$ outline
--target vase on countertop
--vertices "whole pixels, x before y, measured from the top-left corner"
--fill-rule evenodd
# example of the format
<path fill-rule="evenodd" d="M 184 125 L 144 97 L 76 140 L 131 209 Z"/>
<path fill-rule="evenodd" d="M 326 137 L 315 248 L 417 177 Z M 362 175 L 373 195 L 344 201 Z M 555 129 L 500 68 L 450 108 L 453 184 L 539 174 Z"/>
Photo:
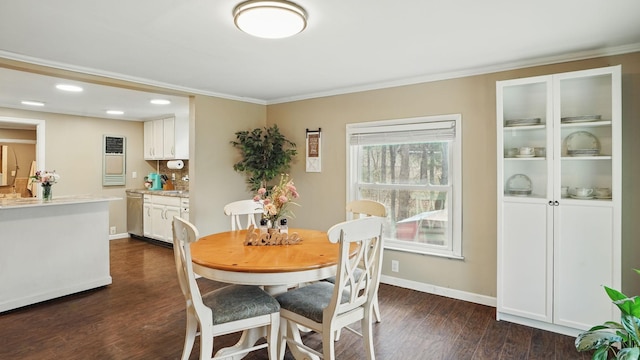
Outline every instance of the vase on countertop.
<path fill-rule="evenodd" d="M 43 183 L 42 186 L 43 190 L 42 193 L 43 201 L 51 201 L 52 199 L 52 184 Z"/>

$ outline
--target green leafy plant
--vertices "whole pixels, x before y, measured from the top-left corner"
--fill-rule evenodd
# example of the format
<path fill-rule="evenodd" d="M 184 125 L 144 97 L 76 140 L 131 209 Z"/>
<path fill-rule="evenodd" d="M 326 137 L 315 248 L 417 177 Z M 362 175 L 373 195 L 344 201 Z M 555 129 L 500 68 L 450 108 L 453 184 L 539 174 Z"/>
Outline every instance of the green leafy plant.
<path fill-rule="evenodd" d="M 586 331 L 579 334 L 575 341 L 575 346 L 578 351 L 586 351 L 595 350 L 592 360 L 604 360 L 609 359 L 610 354 L 612 359 L 627 360 L 640 360 L 640 296 L 629 297 L 618 291 L 605 286 L 605 290 L 609 297 L 613 302 L 621 311 L 621 322 L 608 321 L 601 325 L 597 325 Z M 639 275 L 640 270 L 634 269 Z"/>
<path fill-rule="evenodd" d="M 292 159 L 297 153 L 294 143 L 288 140 L 281 134 L 276 124 L 271 127 L 259 128 L 248 131 L 239 131 L 235 133 L 236 137 L 236 141 L 231 141 L 232 145 L 240 150 L 242 155 L 242 159 L 233 165 L 235 171 L 247 173 L 247 182 L 251 191 L 256 191 L 262 187 L 266 187 L 268 183 L 278 175 L 282 173 L 286 173 Z"/>

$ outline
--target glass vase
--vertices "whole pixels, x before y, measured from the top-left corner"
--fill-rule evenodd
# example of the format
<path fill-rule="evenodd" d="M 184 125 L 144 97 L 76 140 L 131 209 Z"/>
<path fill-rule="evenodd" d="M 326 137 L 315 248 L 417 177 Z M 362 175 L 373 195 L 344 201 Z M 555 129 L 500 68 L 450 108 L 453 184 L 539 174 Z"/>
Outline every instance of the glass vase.
<path fill-rule="evenodd" d="M 43 182 L 42 187 L 43 188 L 42 195 L 43 201 L 51 201 L 52 199 L 52 185 L 50 184 L 44 184 Z"/>

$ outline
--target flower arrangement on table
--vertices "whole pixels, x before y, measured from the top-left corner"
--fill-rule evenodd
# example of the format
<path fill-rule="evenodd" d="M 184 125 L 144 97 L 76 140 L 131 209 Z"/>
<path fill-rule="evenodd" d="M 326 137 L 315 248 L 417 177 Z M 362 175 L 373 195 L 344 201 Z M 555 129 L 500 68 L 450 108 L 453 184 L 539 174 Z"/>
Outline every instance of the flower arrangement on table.
<path fill-rule="evenodd" d="M 37 170 L 35 175 L 30 177 L 31 182 L 40 183 L 43 188 L 43 200 L 47 201 L 52 199 L 52 195 L 51 188 L 52 184 L 57 183 L 61 176 L 54 171 L 45 171 Z"/>
<path fill-rule="evenodd" d="M 299 197 L 296 187 L 288 174 L 282 174 L 279 183 L 273 187 L 270 191 L 267 191 L 265 187 L 260 188 L 254 197 L 254 201 L 263 203 L 263 214 L 262 218 L 271 222 L 271 228 L 277 228 L 280 218 L 289 217 L 293 217 L 294 215 L 290 208 L 291 205 L 300 206 L 291 200 Z"/>

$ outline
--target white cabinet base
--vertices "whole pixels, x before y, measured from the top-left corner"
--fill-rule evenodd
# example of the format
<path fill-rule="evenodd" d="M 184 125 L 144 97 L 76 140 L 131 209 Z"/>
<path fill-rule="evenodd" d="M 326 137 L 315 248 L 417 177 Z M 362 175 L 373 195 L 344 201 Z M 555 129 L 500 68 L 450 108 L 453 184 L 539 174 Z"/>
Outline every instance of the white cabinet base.
<path fill-rule="evenodd" d="M 522 317 L 504 313 L 498 312 L 496 314 L 496 319 L 500 321 L 506 321 L 535 328 L 552 332 L 562 334 L 573 337 L 576 337 L 583 330 L 578 330 L 574 328 L 567 327 L 547 322 L 534 320 L 529 318 Z"/>

